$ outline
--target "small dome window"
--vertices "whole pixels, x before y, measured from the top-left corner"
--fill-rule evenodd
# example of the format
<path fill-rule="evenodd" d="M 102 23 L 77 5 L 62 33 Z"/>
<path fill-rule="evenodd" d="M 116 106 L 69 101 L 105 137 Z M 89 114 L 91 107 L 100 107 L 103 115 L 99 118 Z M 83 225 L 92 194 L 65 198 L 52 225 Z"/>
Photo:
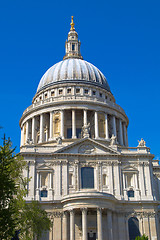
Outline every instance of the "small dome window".
<path fill-rule="evenodd" d="M 45 93 L 45 100 L 47 97 L 47 93 Z"/>
<path fill-rule="evenodd" d="M 67 90 L 67 94 L 71 94 L 71 88 L 68 88 Z"/>
<path fill-rule="evenodd" d="M 93 90 L 92 93 L 95 97 L 96 94 L 96 91 Z"/>
<path fill-rule="evenodd" d="M 88 94 L 88 89 L 85 89 L 84 92 L 86 94 Z"/>
<path fill-rule="evenodd" d="M 59 95 L 62 95 L 63 91 L 63 89 L 59 89 Z"/>
<path fill-rule="evenodd" d="M 102 93 L 99 93 L 99 96 L 102 97 Z"/>
<path fill-rule="evenodd" d="M 42 190 L 41 193 L 41 197 L 47 197 L 47 190 Z"/>
<path fill-rule="evenodd" d="M 51 96 L 54 96 L 55 94 L 55 92 L 53 91 L 51 91 Z"/>
<path fill-rule="evenodd" d="M 69 175 L 69 186 L 72 186 L 73 184 L 73 174 L 71 172 Z"/>
<path fill-rule="evenodd" d="M 80 92 L 80 88 L 77 88 L 76 91 L 77 94 L 81 93 Z"/>
<path fill-rule="evenodd" d="M 129 197 L 134 197 L 134 190 L 130 189 L 132 190 L 127 191 L 128 198 Z"/>
<path fill-rule="evenodd" d="M 72 44 L 72 51 L 75 51 L 75 44 Z"/>

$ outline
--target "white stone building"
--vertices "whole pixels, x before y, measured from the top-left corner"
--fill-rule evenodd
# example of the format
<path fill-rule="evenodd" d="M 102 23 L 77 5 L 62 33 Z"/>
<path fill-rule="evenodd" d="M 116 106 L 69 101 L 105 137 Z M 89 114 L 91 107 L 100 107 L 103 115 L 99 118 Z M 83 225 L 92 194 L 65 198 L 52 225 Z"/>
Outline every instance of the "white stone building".
<path fill-rule="evenodd" d="M 62 61 L 52 66 L 41 79 L 31 105 L 24 112 L 20 120 L 21 134 L 21 152 L 29 167 L 24 172 L 24 177 L 31 177 L 28 187 L 27 201 L 39 200 L 52 219 L 52 227 L 49 233 L 45 233 L 42 238 L 48 240 L 131 240 L 144 233 L 152 240 L 160 239 L 159 223 L 160 185 L 160 169 L 158 161 L 153 160 L 153 156 L 142 138 L 137 147 L 128 147 L 128 140 L 127 133 L 128 119 L 124 111 L 115 101 L 105 77 L 102 72 L 93 65 L 83 60 L 80 51 L 80 42 L 72 19 L 70 31 L 65 45 L 66 53 Z"/>

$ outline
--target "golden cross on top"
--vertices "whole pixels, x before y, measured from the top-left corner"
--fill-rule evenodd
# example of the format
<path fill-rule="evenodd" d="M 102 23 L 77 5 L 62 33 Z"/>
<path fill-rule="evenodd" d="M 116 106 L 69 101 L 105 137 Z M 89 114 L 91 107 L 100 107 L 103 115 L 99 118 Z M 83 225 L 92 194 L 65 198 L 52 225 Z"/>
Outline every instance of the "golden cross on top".
<path fill-rule="evenodd" d="M 74 25 L 75 25 L 73 21 L 73 16 L 71 16 L 71 21 L 70 26 L 71 24 L 71 30 L 70 28 L 71 32 L 73 30 L 75 30 Z"/>

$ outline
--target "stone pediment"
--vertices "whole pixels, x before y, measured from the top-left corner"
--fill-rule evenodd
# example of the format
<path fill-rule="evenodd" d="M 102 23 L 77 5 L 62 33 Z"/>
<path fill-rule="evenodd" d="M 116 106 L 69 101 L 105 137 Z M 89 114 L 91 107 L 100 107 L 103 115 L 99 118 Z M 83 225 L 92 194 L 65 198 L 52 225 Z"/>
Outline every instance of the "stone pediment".
<path fill-rule="evenodd" d="M 52 170 L 54 170 L 47 165 L 45 164 L 41 164 L 43 165 L 39 165 L 37 168 L 37 170 L 49 170 L 47 171 Z"/>
<path fill-rule="evenodd" d="M 124 172 L 137 172 L 137 171 L 136 167 L 131 165 L 129 165 L 125 166 L 122 170 Z"/>
<path fill-rule="evenodd" d="M 56 151 L 55 153 L 61 153 L 78 154 L 97 154 L 113 154 L 120 155 L 120 154 L 117 150 L 113 149 L 111 148 L 113 147 L 108 146 L 108 143 L 105 145 L 94 140 L 89 138 L 84 138 L 86 139 L 82 139 L 75 141 L 77 142 L 71 143 L 71 144 Z"/>

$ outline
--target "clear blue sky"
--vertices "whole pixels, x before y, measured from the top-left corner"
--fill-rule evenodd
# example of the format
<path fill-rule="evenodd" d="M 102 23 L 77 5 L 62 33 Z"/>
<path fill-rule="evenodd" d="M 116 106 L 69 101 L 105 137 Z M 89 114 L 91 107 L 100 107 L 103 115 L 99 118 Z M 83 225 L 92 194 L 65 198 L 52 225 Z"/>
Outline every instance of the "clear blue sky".
<path fill-rule="evenodd" d="M 75 27 L 81 41 L 81 51 L 83 58 L 98 67 L 104 74 L 107 77 L 111 90 L 115 97 L 117 102 L 126 112 L 130 121 L 128 130 L 129 142 L 129 146 L 137 146 L 139 140 L 142 136 L 146 142 L 147 146 L 151 147 L 151 152 L 155 154 L 156 158 L 160 158 L 159 136 L 160 132 L 160 96 L 159 98 L 160 87 L 160 1 L 148 1 L 141 0 L 129 1 L 119 0 L 111 1 L 107 0 L 103 1 L 87 1 L 83 0 L 79 1 L 29 0 L 6 0 L 0 2 L 0 101 L 0 125 L 4 127 L 0 131 L 1 138 L 4 132 L 12 141 L 19 151 L 20 133 L 19 120 L 24 110 L 30 105 L 41 77 L 49 67 L 62 59 L 64 55 L 64 47 L 68 32 L 70 28 L 70 16 L 74 15 L 75 23 Z"/>

